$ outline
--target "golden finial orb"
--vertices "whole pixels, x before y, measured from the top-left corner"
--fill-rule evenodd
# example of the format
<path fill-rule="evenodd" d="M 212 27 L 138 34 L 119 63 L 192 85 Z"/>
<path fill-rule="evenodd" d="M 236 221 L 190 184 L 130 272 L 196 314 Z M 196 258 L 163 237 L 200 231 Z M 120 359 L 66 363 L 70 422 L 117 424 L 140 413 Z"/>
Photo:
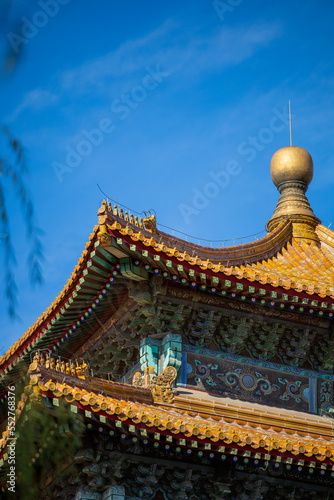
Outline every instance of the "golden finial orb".
<path fill-rule="evenodd" d="M 295 146 L 287 146 L 276 151 L 271 160 L 270 171 L 272 180 L 276 187 L 285 182 L 297 181 L 302 182 L 306 185 L 306 190 L 313 177 L 313 163 L 311 155 L 303 148 Z"/>

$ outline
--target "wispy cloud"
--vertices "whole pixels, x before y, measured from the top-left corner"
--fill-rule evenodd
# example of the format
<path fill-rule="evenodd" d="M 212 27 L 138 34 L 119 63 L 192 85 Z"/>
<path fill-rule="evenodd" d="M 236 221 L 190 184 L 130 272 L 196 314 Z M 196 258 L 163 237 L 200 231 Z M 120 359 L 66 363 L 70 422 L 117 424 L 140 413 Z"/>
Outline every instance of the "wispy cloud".
<path fill-rule="evenodd" d="M 152 58 L 155 57 L 158 48 L 168 34 L 175 29 L 175 24 L 171 21 L 167 21 L 160 27 L 145 36 L 133 40 L 129 40 L 122 44 L 116 49 L 102 56 L 89 61 L 82 65 L 60 74 L 59 83 L 63 91 L 74 89 L 84 92 L 91 87 L 103 89 L 106 81 L 122 79 L 134 74 L 143 68 L 147 64 L 149 48 L 152 47 L 151 54 Z"/>
<path fill-rule="evenodd" d="M 229 66 L 234 66 L 249 58 L 259 50 L 265 47 L 282 33 L 279 23 L 268 25 L 264 24 L 225 29 L 214 35 L 190 37 L 184 38 L 180 32 L 180 27 L 176 26 L 172 21 L 168 21 L 156 30 L 144 37 L 127 42 L 114 51 L 63 74 L 60 79 L 60 84 L 63 90 L 77 89 L 85 92 L 92 88 L 103 90 L 106 85 L 134 75 L 147 64 L 153 64 L 157 61 L 171 72 L 182 72 L 182 76 L 186 78 L 201 74 L 209 70 L 221 70 Z"/>
<path fill-rule="evenodd" d="M 39 88 L 37 88 L 25 94 L 22 101 L 6 119 L 6 123 L 10 123 L 16 120 L 16 119 L 24 110 L 28 109 L 33 110 L 37 110 L 45 108 L 56 103 L 58 99 L 57 95 L 47 90 Z"/>
<path fill-rule="evenodd" d="M 235 28 L 224 29 L 214 36 L 210 37 L 196 37 L 189 45 L 169 54 L 170 59 L 175 59 L 175 69 L 183 70 L 184 76 L 188 76 L 201 75 L 203 72 L 215 70 L 219 71 L 238 64 L 251 57 L 259 50 L 265 47 L 281 34 L 281 29 L 279 24 L 243 26 Z"/>
<path fill-rule="evenodd" d="M 70 99 L 73 103 L 89 93 L 92 97 L 91 105 L 95 105 L 97 100 L 110 99 L 118 93 L 135 84 L 139 74 L 147 64 L 154 64 L 158 62 L 163 69 L 179 77 L 174 79 L 176 86 L 189 85 L 189 79 L 200 79 L 209 72 L 222 71 L 229 67 L 234 66 L 251 57 L 262 48 L 266 47 L 275 39 L 281 35 L 282 30 L 278 23 L 241 26 L 234 28 L 225 28 L 213 35 L 184 36 L 182 29 L 174 21 L 170 20 L 145 36 L 123 43 L 116 49 L 102 56 L 89 61 L 77 67 L 59 74 L 51 88 L 56 89 L 57 95 L 46 90 L 38 88 L 25 95 L 21 104 L 15 109 L 10 118 L 13 122 L 23 110 L 30 109 L 34 110 L 53 104 L 58 101 Z"/>

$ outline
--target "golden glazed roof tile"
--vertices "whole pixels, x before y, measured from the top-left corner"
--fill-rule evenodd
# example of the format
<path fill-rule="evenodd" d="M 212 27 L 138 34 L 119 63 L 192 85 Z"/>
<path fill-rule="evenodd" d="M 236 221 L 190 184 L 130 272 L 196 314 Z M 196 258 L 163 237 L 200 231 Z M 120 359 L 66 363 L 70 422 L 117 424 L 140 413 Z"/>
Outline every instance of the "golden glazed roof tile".
<path fill-rule="evenodd" d="M 334 232 L 322 226 L 317 218 L 298 220 L 297 214 L 290 222 L 289 217 L 284 218 L 274 226 L 266 236 L 254 242 L 236 246 L 215 248 L 198 245 L 157 230 L 147 229 L 147 219 L 138 223 L 132 223 L 116 209 L 111 210 L 105 202 L 99 211 L 99 222 L 110 229 L 112 233 L 119 233 L 133 242 L 142 242 L 146 248 L 151 248 L 166 255 L 166 259 L 173 258 L 180 262 L 187 262 L 192 266 L 197 266 L 203 271 L 208 271 L 249 280 L 278 287 L 282 286 L 286 289 L 304 290 L 324 296 L 334 297 L 333 279 L 334 249 Z M 305 225 L 315 233 L 312 238 L 308 229 L 303 232 Z M 297 231 L 298 236 L 294 237 L 295 228 L 296 224 L 301 226 Z"/>
<path fill-rule="evenodd" d="M 218 275 L 219 279 L 232 276 L 249 281 L 252 285 L 258 283 L 274 287 L 281 287 L 287 290 L 293 289 L 299 292 L 304 291 L 310 295 L 317 295 L 322 298 L 329 297 L 334 300 L 334 232 L 319 224 L 315 229 L 320 245 L 300 239 L 296 240 L 292 236 L 292 224 L 288 221 L 284 221 L 264 237 L 252 243 L 224 248 L 211 248 L 189 243 L 166 233 L 158 232 L 153 233 L 118 216 L 114 209 L 112 213 L 103 208 L 99 218 L 106 231 L 108 226 L 117 236 L 127 237 L 130 241 L 143 242 L 146 248 L 165 255 L 166 260 L 173 259 L 187 266 L 196 266 L 205 273 Z M 0 366 L 6 363 L 29 338 L 33 337 L 43 323 L 49 320 L 60 305 L 68 296 L 75 282 L 79 277 L 89 257 L 102 226 L 95 227 L 75 268 L 63 289 L 47 309 L 23 335 L 0 359 Z"/>
<path fill-rule="evenodd" d="M 328 459 L 334 462 L 334 454 L 333 431 L 330 419 L 289 410 L 277 409 L 253 403 L 241 402 L 227 398 L 219 398 L 201 392 L 182 389 L 179 395 L 175 396 L 173 404 L 151 404 L 131 401 L 121 396 L 122 386 L 125 394 L 129 386 L 122 384 L 106 383 L 98 379 L 79 380 L 62 375 L 61 382 L 57 379 L 57 374 L 33 363 L 30 368 L 31 377 L 30 390 L 35 398 L 38 391 L 42 394 L 61 398 L 69 404 L 76 404 L 95 413 L 103 413 L 113 419 L 144 425 L 149 428 L 155 427 L 159 430 L 200 440 L 208 440 L 222 445 L 234 443 L 239 447 L 250 446 L 255 450 L 260 449 L 268 451 L 275 449 L 283 453 L 289 452 L 294 455 L 303 455 L 309 459 L 322 461 Z M 8 436 L 8 428 L 0 441 L 0 451 L 4 449 Z"/>
<path fill-rule="evenodd" d="M 314 287 L 318 287 L 318 294 L 332 296 L 334 291 L 334 258 L 332 258 L 326 248 L 316 246 L 315 244 L 308 245 L 303 242 L 298 242 L 293 240 L 292 243 L 288 243 L 286 248 L 285 248 L 273 258 L 250 264 L 246 266 L 246 271 L 249 275 L 252 269 L 259 272 L 255 276 L 255 280 L 260 282 L 270 278 L 272 286 L 283 286 L 278 282 L 279 278 L 283 281 L 283 285 L 286 289 L 293 288 L 302 290 L 311 287 L 313 292 Z"/>

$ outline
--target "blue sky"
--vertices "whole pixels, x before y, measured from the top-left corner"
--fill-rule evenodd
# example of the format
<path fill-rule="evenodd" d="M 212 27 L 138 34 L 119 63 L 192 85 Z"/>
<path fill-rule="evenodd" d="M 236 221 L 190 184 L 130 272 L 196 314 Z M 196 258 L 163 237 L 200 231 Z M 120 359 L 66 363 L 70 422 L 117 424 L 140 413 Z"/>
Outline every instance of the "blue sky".
<path fill-rule="evenodd" d="M 25 237 L 24 220 L 14 193 L 6 185 L 6 196 L 17 260 L 18 312 L 21 320 L 13 322 L 6 313 L 6 298 L 2 297 L 0 313 L 1 346 L 6 348 L 22 335 L 58 294 L 69 277 L 97 220 L 96 213 L 103 198 L 97 184 L 111 197 L 137 211 L 155 209 L 158 222 L 199 238 L 218 240 L 241 237 L 262 231 L 276 205 L 278 194 L 269 176 L 270 158 L 276 150 L 289 144 L 288 101 L 292 102 L 293 144 L 305 147 L 313 157 L 316 172 L 308 194 L 313 209 L 320 219 L 334 222 L 334 148 L 332 142 L 334 130 L 334 82 L 333 51 L 334 4 L 330 1 L 243 1 L 171 0 L 162 2 L 133 0 L 89 2 L 74 0 L 25 1 L 15 0 L 9 16 L 0 17 L 1 55 L 20 49 L 20 58 L 12 74 L 3 74 L 1 80 L 1 122 L 6 124 L 25 146 L 30 174 L 28 181 L 33 198 L 39 226 L 44 230 L 44 285 L 35 288 L 30 286 L 26 262 L 29 245 Z M 9 154 L 2 143 L 3 155 Z"/>

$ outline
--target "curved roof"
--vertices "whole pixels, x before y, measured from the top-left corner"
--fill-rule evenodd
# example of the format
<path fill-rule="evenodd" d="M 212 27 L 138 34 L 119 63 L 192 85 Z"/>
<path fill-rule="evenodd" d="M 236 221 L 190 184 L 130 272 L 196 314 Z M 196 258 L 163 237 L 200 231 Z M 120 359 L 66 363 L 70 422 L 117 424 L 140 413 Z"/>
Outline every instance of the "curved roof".
<path fill-rule="evenodd" d="M 104 202 L 98 212 L 99 225 L 95 227 L 69 279 L 63 289 L 46 310 L 28 330 L 0 359 L 0 377 L 5 375 L 23 361 L 27 362 L 32 348 L 52 348 L 66 341 L 66 354 L 76 351 L 101 325 L 110 313 L 110 303 L 113 302 L 114 311 L 119 300 L 127 296 L 126 279 L 131 277 L 131 271 L 122 273 L 123 280 L 118 278 L 117 289 L 109 303 L 100 307 L 101 315 L 89 317 L 93 310 L 103 297 L 121 268 L 120 261 L 127 259 L 156 274 L 161 272 L 166 279 L 178 280 L 193 287 L 199 286 L 201 291 L 219 292 L 224 297 L 228 291 L 238 295 L 241 300 L 245 300 L 245 293 L 250 296 L 262 295 L 263 303 L 266 299 L 290 302 L 292 310 L 298 302 L 300 314 L 307 307 L 313 308 L 308 310 L 311 315 L 316 308 L 319 316 L 333 318 L 334 302 L 334 232 L 318 223 L 315 231 L 320 244 L 293 237 L 293 223 L 284 219 L 275 229 L 259 240 L 241 245 L 223 248 L 214 248 L 198 245 L 157 230 L 154 218 L 139 220 Z M 75 331 L 88 317 L 85 335 Z"/>
<path fill-rule="evenodd" d="M 311 461 L 333 464 L 334 460 L 333 430 L 330 419 L 326 417 L 259 405 L 206 394 L 200 391 L 193 391 L 180 388 L 170 404 L 160 402 L 157 404 L 151 400 L 151 390 L 92 378 L 87 380 L 48 369 L 34 362 L 29 368 L 30 380 L 27 392 L 49 396 L 57 406 L 59 398 L 70 405 L 75 405 L 74 411 L 85 411 L 86 418 L 95 418 L 90 415 L 103 416 L 99 420 L 95 420 L 98 424 L 117 421 L 121 421 L 126 426 L 137 426 L 151 433 L 158 432 L 172 436 L 172 440 L 177 441 L 182 438 L 208 444 L 207 449 L 221 453 L 226 450 L 220 446 L 235 448 L 236 452 L 241 453 L 246 449 L 257 452 Z M 9 433 L 8 427 L 0 440 L 0 456 L 2 455 Z M 23 394 L 16 414 L 18 419 L 24 408 L 28 394 Z"/>
<path fill-rule="evenodd" d="M 132 224 L 113 212 L 102 208 L 100 212 L 100 222 L 104 222 L 111 234 L 116 237 L 125 237 L 126 241 L 144 245 L 149 248 L 151 252 L 163 254 L 165 259 L 173 258 L 178 262 L 193 267 L 198 267 L 203 271 L 210 271 L 217 275 L 234 276 L 252 283 L 256 282 L 270 285 L 275 288 L 282 287 L 286 290 L 292 289 L 325 298 L 334 299 L 334 232 L 320 224 L 316 228 L 316 233 L 321 245 L 314 242 L 293 237 L 292 223 L 287 220 L 281 223 L 271 232 L 264 237 L 254 242 L 241 245 L 223 248 L 214 248 L 198 245 L 159 231 L 151 232 L 142 227 Z"/>

